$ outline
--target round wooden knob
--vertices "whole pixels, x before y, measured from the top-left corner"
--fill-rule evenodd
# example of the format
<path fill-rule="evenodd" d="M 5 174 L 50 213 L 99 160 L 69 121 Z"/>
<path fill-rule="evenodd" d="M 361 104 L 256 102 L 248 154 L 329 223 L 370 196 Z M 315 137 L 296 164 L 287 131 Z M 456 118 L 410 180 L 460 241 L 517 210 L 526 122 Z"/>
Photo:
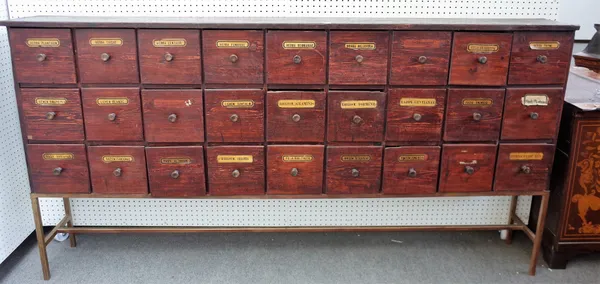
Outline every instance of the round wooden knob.
<path fill-rule="evenodd" d="M 233 114 L 230 116 L 230 120 L 233 122 L 237 122 L 239 120 L 239 116 L 237 114 Z"/>
<path fill-rule="evenodd" d="M 59 167 L 57 167 L 53 169 L 53 175 L 57 176 L 61 174 L 63 170 L 63 168 Z"/>
<path fill-rule="evenodd" d="M 293 62 L 296 64 L 297 64 L 301 63 L 302 59 L 301 56 L 297 55 L 296 54 L 293 58 Z"/>
<path fill-rule="evenodd" d="M 465 171 L 468 175 L 472 175 L 475 171 L 475 169 L 473 167 L 469 166 L 465 166 Z"/>
<path fill-rule="evenodd" d="M 357 115 L 354 115 L 352 119 L 352 122 L 355 124 L 359 124 L 363 121 L 361 117 Z"/>
<path fill-rule="evenodd" d="M 356 62 L 361 63 L 364 61 L 364 57 L 361 55 L 357 55 L 355 58 Z"/>
<path fill-rule="evenodd" d="M 55 118 L 56 114 L 55 112 L 47 112 L 46 115 L 45 114 L 47 120 L 51 120 Z"/>
<path fill-rule="evenodd" d="M 291 173 L 290 171 L 291 176 L 295 176 L 294 177 L 298 175 L 299 174 L 299 170 L 296 168 L 292 168 Z"/>
<path fill-rule="evenodd" d="M 172 123 L 176 122 L 177 118 L 177 115 L 175 114 L 171 114 L 168 116 L 168 120 Z"/>
<path fill-rule="evenodd" d="M 299 114 L 294 114 L 292 117 L 292 121 L 296 122 L 300 121 L 301 117 Z"/>
<path fill-rule="evenodd" d="M 522 172 L 526 174 L 530 174 L 531 172 L 531 168 L 529 166 L 523 165 L 524 166 L 520 166 L 522 167 L 520 168 Z"/>
<path fill-rule="evenodd" d="M 351 171 L 352 176 L 355 177 L 359 177 L 360 173 L 358 169 L 353 168 Z"/>
<path fill-rule="evenodd" d="M 423 64 L 427 62 L 427 57 L 425 56 L 421 56 L 418 58 L 418 62 L 421 64 Z"/>
<path fill-rule="evenodd" d="M 236 54 L 231 54 L 229 57 L 230 62 L 235 63 L 237 62 L 239 58 L 238 57 Z"/>
<path fill-rule="evenodd" d="M 478 58 L 478 62 L 482 64 L 486 64 L 488 60 L 486 56 L 482 56 Z"/>
<path fill-rule="evenodd" d="M 113 171 L 113 175 L 117 177 L 120 177 L 122 174 L 122 170 L 121 168 L 117 168 Z"/>
<path fill-rule="evenodd" d="M 473 113 L 473 120 L 478 121 L 480 121 L 482 117 L 482 114 L 480 113 L 475 112 L 477 113 Z"/>
<path fill-rule="evenodd" d="M 422 119 L 422 115 L 418 113 L 414 113 L 416 114 L 413 114 L 413 119 L 416 121 L 420 121 Z"/>
<path fill-rule="evenodd" d="M 108 53 L 102 53 L 100 56 L 101 60 L 105 62 L 109 61 L 111 57 Z"/>
<path fill-rule="evenodd" d="M 116 120 L 116 113 L 112 113 L 108 114 L 108 120 L 112 121 Z"/>
<path fill-rule="evenodd" d="M 171 172 L 170 176 L 174 179 L 177 179 L 178 178 L 180 174 L 178 170 L 173 170 L 175 171 Z"/>
<path fill-rule="evenodd" d="M 235 179 L 236 178 L 240 176 L 240 171 L 237 169 L 236 169 L 232 171 L 232 175 Z"/>
<path fill-rule="evenodd" d="M 47 57 L 46 54 L 40 53 L 42 54 L 38 54 L 36 55 L 36 59 L 38 62 L 42 62 L 45 61 Z"/>
<path fill-rule="evenodd" d="M 408 176 L 411 177 L 415 177 L 417 176 L 417 172 L 414 168 L 410 168 L 408 172 Z"/>
<path fill-rule="evenodd" d="M 547 56 L 543 55 L 538 55 L 536 59 L 538 62 L 543 64 L 547 63 L 548 59 Z"/>
<path fill-rule="evenodd" d="M 535 112 L 531 112 L 533 113 L 530 113 L 530 118 L 533 120 L 537 120 L 539 118 L 539 114 Z"/>
<path fill-rule="evenodd" d="M 164 57 L 165 61 L 170 62 L 174 59 L 174 56 L 170 53 L 168 52 L 164 54 Z"/>

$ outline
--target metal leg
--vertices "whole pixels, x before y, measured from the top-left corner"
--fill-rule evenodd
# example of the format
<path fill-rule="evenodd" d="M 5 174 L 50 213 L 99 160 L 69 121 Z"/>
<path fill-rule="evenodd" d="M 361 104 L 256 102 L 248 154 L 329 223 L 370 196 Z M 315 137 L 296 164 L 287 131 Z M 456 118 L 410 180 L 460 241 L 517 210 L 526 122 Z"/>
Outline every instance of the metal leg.
<path fill-rule="evenodd" d="M 518 196 L 512 196 L 511 199 L 510 208 L 509 212 L 508 223 L 509 225 L 513 223 L 513 217 L 516 211 Z M 507 232 L 505 242 L 507 244 L 511 244 L 512 242 L 513 230 L 508 229 L 508 230 L 505 231 Z"/>
<path fill-rule="evenodd" d="M 533 276 L 536 272 L 537 259 L 540 251 L 544 229 L 547 211 L 549 200 L 549 192 L 547 192 L 542 196 L 541 205 L 539 211 L 538 220 L 535 233 L 535 237 L 533 241 L 533 248 L 531 257 L 530 262 L 529 270 L 529 274 Z"/>
<path fill-rule="evenodd" d="M 39 204 L 39 199 L 36 197 L 31 197 L 35 226 L 37 241 L 44 280 L 50 280 L 50 273 L 48 260 L 46 248 L 44 231 L 43 226 Z"/>
<path fill-rule="evenodd" d="M 63 200 L 65 215 L 67 215 L 70 217 L 68 222 L 67 223 L 67 227 L 73 227 L 73 221 L 71 210 L 70 199 L 68 198 L 63 198 Z M 70 233 L 69 235 L 70 247 L 74 248 L 75 246 L 76 248 L 76 234 L 74 233 Z"/>

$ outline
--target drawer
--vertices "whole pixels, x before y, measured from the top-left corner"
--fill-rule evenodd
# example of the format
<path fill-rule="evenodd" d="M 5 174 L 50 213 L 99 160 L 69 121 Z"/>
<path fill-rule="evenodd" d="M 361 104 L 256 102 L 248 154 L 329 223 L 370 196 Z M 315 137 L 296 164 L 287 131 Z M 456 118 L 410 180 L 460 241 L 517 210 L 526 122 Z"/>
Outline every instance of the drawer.
<path fill-rule="evenodd" d="M 205 90 L 206 128 L 207 142 L 260 142 L 264 141 L 264 90 L 226 90 Z"/>
<path fill-rule="evenodd" d="M 20 89 L 20 93 L 22 104 L 22 109 L 26 130 L 27 139 L 31 140 L 60 141 L 84 141 L 84 130 L 80 94 L 78 89 Z"/>
<path fill-rule="evenodd" d="M 327 153 L 326 180 L 326 194 L 374 194 L 379 192 L 381 184 L 382 152 L 382 147 L 378 146 L 327 146 Z"/>
<path fill-rule="evenodd" d="M 142 122 L 141 113 L 141 106 L 138 88 L 83 88 L 82 92 L 85 127 L 87 140 L 96 141 L 139 141 L 143 140 Z"/>
<path fill-rule="evenodd" d="M 452 32 L 424 31 L 394 31 L 393 38 L 391 56 L 391 66 L 390 85 L 446 85 L 448 74 Z"/>
<path fill-rule="evenodd" d="M 512 38 L 512 33 L 488 33 L 466 32 L 455 32 L 454 36 L 451 65 L 450 70 L 449 84 L 454 85 L 480 85 L 501 86 L 506 85 L 507 80 Z"/>
<path fill-rule="evenodd" d="M 330 36 L 329 67 L 329 84 L 360 85 L 385 85 L 387 81 L 388 57 L 388 49 L 389 33 L 372 31 L 365 32 L 357 31 L 331 31 Z"/>
<path fill-rule="evenodd" d="M 208 187 L 210 195 L 260 195 L 265 193 L 265 171 L 264 150 L 264 146 L 216 146 L 207 148 Z"/>
<path fill-rule="evenodd" d="M 562 88 L 508 88 L 506 94 L 506 96 L 501 138 L 507 140 L 536 139 L 555 139 L 556 137 L 563 101 L 564 93 Z"/>
<path fill-rule="evenodd" d="M 145 152 L 143 146 L 91 146 L 87 148 L 91 178 L 92 192 L 100 194 L 148 194 Z"/>
<path fill-rule="evenodd" d="M 203 101 L 202 90 L 190 89 L 176 89 L 174 90 L 142 90 L 143 113 L 144 123 L 144 132 L 147 142 L 204 142 Z"/>
<path fill-rule="evenodd" d="M 203 44 L 204 76 L 206 83 L 229 84 L 263 84 L 264 44 L 264 35 L 263 31 L 255 30 L 205 30 L 202 32 L 203 40 Z"/>
<path fill-rule="evenodd" d="M 323 188 L 323 169 L 324 149 L 324 145 L 269 145 L 267 148 L 267 194 L 322 194 Z"/>
<path fill-rule="evenodd" d="M 496 157 L 497 146 L 494 144 L 447 144 L 443 145 L 439 187 L 439 192 L 482 192 L 491 191 Z"/>
<path fill-rule="evenodd" d="M 77 55 L 79 76 L 81 83 L 139 83 L 139 78 L 137 56 L 137 51 L 135 31 L 132 29 L 79 29 L 75 31 L 77 47 Z"/>
<path fill-rule="evenodd" d="M 267 84 L 325 84 L 327 44 L 327 33 L 324 31 L 268 31 L 266 35 L 267 45 Z"/>
<path fill-rule="evenodd" d="M 554 157 L 555 150 L 555 146 L 550 144 L 501 144 L 499 147 L 494 186 L 494 191 L 515 191 L 519 190 L 530 191 L 541 191 L 548 190 L 550 174 Z"/>
<path fill-rule="evenodd" d="M 60 84 L 73 84 L 77 82 L 75 73 L 74 54 L 70 29 L 29 29 L 11 28 L 9 33 L 13 60 L 15 71 L 15 78 L 18 83 L 37 83 Z"/>
<path fill-rule="evenodd" d="M 328 95 L 328 142 L 378 142 L 383 140 L 384 125 L 385 113 L 384 115 L 386 95 L 382 92 L 368 91 L 330 91 Z"/>
<path fill-rule="evenodd" d="M 432 194 L 436 192 L 439 172 L 440 150 L 440 146 L 404 146 L 402 147 L 391 147 L 385 149 L 385 154 L 382 192 L 385 194 Z"/>
<path fill-rule="evenodd" d="M 323 92 L 293 91 L 283 91 L 279 92 L 267 92 L 267 141 L 272 142 L 323 142 L 325 138 L 325 128 L 326 94 Z"/>
<path fill-rule="evenodd" d="M 81 144 L 63 144 L 59 145 L 53 144 L 29 144 L 27 147 L 27 158 L 29 166 L 32 190 L 35 193 L 90 193 L 90 187 L 88 167 L 85 146 Z"/>
<path fill-rule="evenodd" d="M 147 84 L 202 84 L 202 79 L 201 75 L 200 32 L 197 30 L 138 30 L 139 59 L 140 61 L 141 82 Z"/>
<path fill-rule="evenodd" d="M 205 195 L 206 191 L 205 182 L 203 146 L 181 146 L 179 147 L 147 147 L 146 152 L 147 164 L 149 179 L 149 187 L 151 195 L 157 197 L 181 197 Z"/>
<path fill-rule="evenodd" d="M 386 127 L 386 141 L 412 141 L 410 142 L 440 141 L 441 137 L 442 123 L 445 109 L 446 89 L 415 89 L 390 89 L 389 91 Z"/>
<path fill-rule="evenodd" d="M 571 53 L 573 46 L 574 34 L 571 32 L 516 32 L 514 35 L 510 64 L 508 84 L 565 84 L 568 74 L 568 70 L 571 59 Z"/>
<path fill-rule="evenodd" d="M 498 140 L 500 131 L 505 89 L 449 89 L 444 130 L 444 141 L 494 141 Z"/>

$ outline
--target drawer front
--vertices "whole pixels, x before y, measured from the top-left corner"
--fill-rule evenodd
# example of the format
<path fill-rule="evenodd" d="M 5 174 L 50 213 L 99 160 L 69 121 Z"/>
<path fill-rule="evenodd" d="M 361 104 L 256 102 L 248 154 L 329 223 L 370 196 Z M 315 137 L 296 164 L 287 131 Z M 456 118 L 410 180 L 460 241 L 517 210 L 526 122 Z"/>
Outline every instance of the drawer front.
<path fill-rule="evenodd" d="M 329 84 L 362 85 L 385 85 L 387 81 L 388 55 L 388 49 L 389 33 L 371 31 L 367 32 L 351 31 L 331 31 L 330 36 L 329 69 Z"/>
<path fill-rule="evenodd" d="M 513 41 L 508 82 L 510 84 L 564 84 L 567 78 L 573 45 L 574 35 L 572 32 L 515 32 Z"/>
<path fill-rule="evenodd" d="M 454 37 L 449 84 L 454 85 L 480 85 L 501 86 L 506 85 L 508 72 L 512 38 L 512 34 L 508 33 L 487 33 L 465 32 L 455 32 Z"/>
<path fill-rule="evenodd" d="M 87 140 L 96 141 L 139 141 L 143 140 L 141 111 L 141 106 L 138 88 L 82 88 L 83 107 L 85 126 Z"/>
<path fill-rule="evenodd" d="M 508 140 L 535 139 L 555 139 L 557 135 L 558 124 L 563 103 L 563 95 L 564 93 L 562 88 L 508 88 L 506 94 L 506 96 L 501 138 Z"/>
<path fill-rule="evenodd" d="M 505 89 L 449 89 L 444 132 L 444 141 L 497 141 L 500 133 Z"/>
<path fill-rule="evenodd" d="M 440 141 L 441 137 L 442 123 L 444 114 L 446 95 L 446 89 L 390 89 L 386 125 L 386 141 L 408 141 L 412 142 L 421 141 Z"/>
<path fill-rule="evenodd" d="M 215 146 L 207 148 L 208 184 L 208 190 L 211 195 L 259 195 L 265 193 L 265 171 L 264 150 L 264 146 Z"/>
<path fill-rule="evenodd" d="M 382 192 L 385 194 L 431 194 L 436 192 L 438 180 L 440 155 L 440 146 L 404 146 L 402 147 L 391 147 L 385 149 L 385 156 L 383 176 L 383 185 Z"/>
<path fill-rule="evenodd" d="M 91 146 L 87 148 L 91 178 L 92 190 L 94 193 L 107 194 L 147 194 L 148 192 L 145 154 L 143 146 Z"/>
<path fill-rule="evenodd" d="M 196 30 L 138 30 L 138 41 L 140 56 L 140 64 L 141 79 L 142 83 L 151 84 L 201 84 L 201 72 L 200 33 Z"/>
<path fill-rule="evenodd" d="M 143 112 L 145 137 L 147 142 L 204 142 L 203 106 L 202 90 L 192 90 L 178 89 L 176 90 L 142 90 Z"/>
<path fill-rule="evenodd" d="M 323 170 L 324 146 L 320 145 L 269 145 L 267 148 L 267 194 L 321 194 L 323 190 Z"/>
<path fill-rule="evenodd" d="M 84 132 L 82 112 L 80 95 L 78 89 L 20 89 L 20 94 L 22 101 L 22 109 L 25 122 L 27 139 L 32 140 L 59 141 L 84 141 Z"/>
<path fill-rule="evenodd" d="M 81 83 L 139 83 L 139 78 L 137 56 L 137 51 L 135 31 L 132 29 L 79 29 L 75 31 L 77 46 L 77 55 L 79 76 Z"/>
<path fill-rule="evenodd" d="M 381 185 L 382 147 L 378 146 L 327 146 L 326 191 L 327 194 L 371 194 L 378 193 Z"/>
<path fill-rule="evenodd" d="M 17 83 L 39 83 L 62 84 L 74 84 L 76 81 L 73 46 L 70 29 L 27 29 L 11 28 L 9 33 L 16 78 Z"/>
<path fill-rule="evenodd" d="M 382 92 L 356 91 L 331 91 L 328 95 L 328 142 L 377 142 L 383 140 L 384 124 L 385 115 L 384 115 L 386 95 Z"/>
<path fill-rule="evenodd" d="M 555 149 L 555 145 L 545 144 L 501 144 L 499 147 L 494 186 L 494 191 L 515 191 L 519 190 L 530 191 L 539 191 L 548 190 L 550 173 L 553 161 Z"/>
<path fill-rule="evenodd" d="M 27 147 L 27 158 L 29 166 L 32 189 L 33 193 L 90 193 L 90 187 L 88 167 L 85 146 L 80 144 L 64 144 L 60 145 L 52 144 L 45 144 L 41 145 L 35 144 L 29 144 Z"/>
<path fill-rule="evenodd" d="M 267 92 L 267 141 L 272 142 L 323 142 L 325 138 L 325 120 L 326 96 L 324 92 L 292 91 L 283 91 L 279 92 Z"/>
<path fill-rule="evenodd" d="M 448 74 L 452 32 L 406 31 L 394 31 L 393 36 L 391 59 L 391 69 L 390 84 L 395 85 L 446 85 Z"/>
<path fill-rule="evenodd" d="M 443 148 L 442 152 L 439 188 L 439 192 L 484 192 L 492 190 L 492 182 L 494 175 L 494 170 L 496 159 L 497 146 L 493 144 L 445 144 Z"/>
<path fill-rule="evenodd" d="M 264 90 L 205 90 L 206 126 L 207 142 L 264 142 Z"/>
<path fill-rule="evenodd" d="M 221 30 L 204 30 L 203 32 L 204 72 L 204 76 L 206 83 L 230 84 L 263 84 L 264 44 L 264 35 L 263 31 L 253 30 L 248 31 L 244 30 L 235 30 L 231 31 Z"/>
<path fill-rule="evenodd" d="M 204 161 L 203 146 L 182 146 L 180 147 L 146 147 L 146 153 L 150 190 L 151 195 L 157 197 L 181 197 L 205 195 L 206 191 L 205 182 Z"/>
<path fill-rule="evenodd" d="M 268 31 L 266 36 L 267 44 L 267 83 L 272 84 L 324 84 L 326 71 L 327 35 L 326 31 Z"/>

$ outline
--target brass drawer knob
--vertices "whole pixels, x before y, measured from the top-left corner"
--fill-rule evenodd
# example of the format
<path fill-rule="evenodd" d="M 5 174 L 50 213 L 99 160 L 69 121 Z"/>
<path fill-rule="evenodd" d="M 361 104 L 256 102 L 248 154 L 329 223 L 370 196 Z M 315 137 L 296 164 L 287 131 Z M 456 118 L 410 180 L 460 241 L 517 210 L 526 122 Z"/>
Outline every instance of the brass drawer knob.
<path fill-rule="evenodd" d="M 116 113 L 111 113 L 109 114 L 108 115 L 108 120 L 111 121 L 115 121 L 116 119 Z"/>
<path fill-rule="evenodd" d="M 59 167 L 55 168 L 53 170 L 53 175 L 57 176 L 61 174 L 63 170 L 63 168 Z"/>
<path fill-rule="evenodd" d="M 292 121 L 297 122 L 299 122 L 301 118 L 302 117 L 298 114 L 294 114 L 292 117 Z"/>
<path fill-rule="evenodd" d="M 473 120 L 478 121 L 480 121 L 482 117 L 482 114 L 480 113 L 475 112 L 477 113 L 473 113 Z"/>
<path fill-rule="evenodd" d="M 422 119 L 422 115 L 418 113 L 414 113 L 416 114 L 413 114 L 413 119 L 416 121 L 420 121 Z"/>
<path fill-rule="evenodd" d="M 415 177 L 417 176 L 417 172 L 414 168 L 410 168 L 408 172 L 408 176 L 411 177 Z"/>
<path fill-rule="evenodd" d="M 355 177 L 359 177 L 360 173 L 358 169 L 353 168 L 351 171 L 352 176 Z"/>
<path fill-rule="evenodd" d="M 230 120 L 233 122 L 237 122 L 239 120 L 239 116 L 237 114 L 233 114 L 230 116 Z"/>
<path fill-rule="evenodd" d="M 231 54 L 229 57 L 230 62 L 232 63 L 236 63 L 238 61 L 239 57 L 235 54 Z"/>
<path fill-rule="evenodd" d="M 301 56 L 297 55 L 296 54 L 293 58 L 293 63 L 298 64 L 300 64 L 302 60 Z"/>
<path fill-rule="evenodd" d="M 478 62 L 481 64 L 486 64 L 488 60 L 486 56 L 482 56 L 478 58 Z"/>
<path fill-rule="evenodd" d="M 174 56 L 170 53 L 168 52 L 164 54 L 164 57 L 165 61 L 170 62 L 174 59 Z"/>
<path fill-rule="evenodd" d="M 47 57 L 46 54 L 40 53 L 42 54 L 38 54 L 36 55 L 36 59 L 38 62 L 42 62 L 45 61 Z"/>
<path fill-rule="evenodd" d="M 531 112 L 533 113 L 530 113 L 530 118 L 533 120 L 537 120 L 539 118 L 539 114 L 535 112 Z"/>
<path fill-rule="evenodd" d="M 352 119 L 352 122 L 355 124 L 359 124 L 363 121 L 361 117 L 357 115 L 354 115 Z"/>
<path fill-rule="evenodd" d="M 361 55 L 357 55 L 355 58 L 356 62 L 361 63 L 364 61 L 364 57 Z"/>
<path fill-rule="evenodd" d="M 102 53 L 100 56 L 101 60 L 105 62 L 109 61 L 111 57 L 108 53 Z"/>
<path fill-rule="evenodd" d="M 178 170 L 173 170 L 175 171 L 171 172 L 170 176 L 174 179 L 177 179 L 178 178 L 180 174 Z"/>
<path fill-rule="evenodd" d="M 51 120 L 55 118 L 56 114 L 55 112 L 47 112 L 45 116 L 47 120 Z"/>
<path fill-rule="evenodd" d="M 176 122 L 177 118 L 177 115 L 175 114 L 171 114 L 168 116 L 168 120 L 172 123 Z"/>
<path fill-rule="evenodd" d="M 292 168 L 291 173 L 290 171 L 291 176 L 292 176 L 296 177 L 299 173 L 299 170 L 296 168 Z"/>
<path fill-rule="evenodd" d="M 418 58 L 418 62 L 421 64 L 425 64 L 427 61 L 427 57 L 425 56 L 421 56 Z"/>
<path fill-rule="evenodd" d="M 536 59 L 538 62 L 543 64 L 547 63 L 548 59 L 547 56 L 543 55 L 538 55 Z"/>
<path fill-rule="evenodd" d="M 531 172 L 531 168 L 528 166 L 524 165 L 523 166 L 522 165 L 520 169 L 523 173 L 527 174 L 530 174 Z"/>
<path fill-rule="evenodd" d="M 122 174 L 122 170 L 121 168 L 117 168 L 113 171 L 113 175 L 116 177 L 120 177 Z"/>
<path fill-rule="evenodd" d="M 472 175 L 475 171 L 475 169 L 473 167 L 469 166 L 465 166 L 465 171 L 468 175 Z"/>
<path fill-rule="evenodd" d="M 232 175 L 235 179 L 236 178 L 240 176 L 240 171 L 237 169 L 236 169 L 232 171 Z"/>

